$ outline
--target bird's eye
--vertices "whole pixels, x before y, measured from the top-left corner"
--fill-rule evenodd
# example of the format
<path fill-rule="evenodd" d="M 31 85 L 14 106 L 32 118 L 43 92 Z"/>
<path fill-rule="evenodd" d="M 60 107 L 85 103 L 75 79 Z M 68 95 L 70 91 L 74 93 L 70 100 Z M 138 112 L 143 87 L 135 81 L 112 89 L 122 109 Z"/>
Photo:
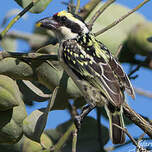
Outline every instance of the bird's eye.
<path fill-rule="evenodd" d="M 53 15 L 53 19 L 57 20 L 55 19 L 57 19 L 57 15 Z"/>
<path fill-rule="evenodd" d="M 61 16 L 61 21 L 64 22 L 66 21 L 66 17 L 64 15 L 62 18 Z"/>

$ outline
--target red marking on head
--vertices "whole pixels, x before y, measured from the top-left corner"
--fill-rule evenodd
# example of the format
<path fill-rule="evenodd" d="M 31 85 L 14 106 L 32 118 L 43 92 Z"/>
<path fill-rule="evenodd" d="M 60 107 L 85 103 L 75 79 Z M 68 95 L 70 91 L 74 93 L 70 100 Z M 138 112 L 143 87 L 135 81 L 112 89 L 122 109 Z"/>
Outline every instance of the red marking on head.
<path fill-rule="evenodd" d="M 56 13 L 52 16 L 58 16 L 58 13 Z"/>

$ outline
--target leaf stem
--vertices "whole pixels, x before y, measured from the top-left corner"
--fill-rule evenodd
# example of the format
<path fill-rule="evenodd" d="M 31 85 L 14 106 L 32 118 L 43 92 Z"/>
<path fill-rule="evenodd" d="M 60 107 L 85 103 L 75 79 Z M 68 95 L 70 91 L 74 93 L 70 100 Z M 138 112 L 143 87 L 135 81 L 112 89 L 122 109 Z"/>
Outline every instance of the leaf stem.
<path fill-rule="evenodd" d="M 53 147 L 52 147 L 50 151 L 53 152 L 51 151 L 55 152 L 58 152 L 66 141 L 69 137 L 73 130 L 74 131 L 76 128 L 74 123 L 71 124 L 71 125 L 61 138 L 59 140 L 55 146 Z"/>

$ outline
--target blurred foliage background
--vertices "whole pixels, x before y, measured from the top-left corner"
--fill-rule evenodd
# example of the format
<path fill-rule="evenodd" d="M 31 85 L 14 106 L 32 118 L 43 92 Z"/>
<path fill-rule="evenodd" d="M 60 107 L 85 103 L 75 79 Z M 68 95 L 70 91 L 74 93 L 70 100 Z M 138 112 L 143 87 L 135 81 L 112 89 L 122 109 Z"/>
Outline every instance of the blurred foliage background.
<path fill-rule="evenodd" d="M 43 146 L 47 149 L 57 144 L 60 140 L 67 142 L 58 145 L 63 147 L 58 151 L 65 152 L 71 152 L 71 147 L 72 139 L 71 135 L 73 128 L 71 119 L 73 107 L 77 109 L 82 107 L 85 103 L 84 99 L 81 95 L 79 90 L 71 79 L 67 75 L 60 66 L 57 60 L 37 60 L 22 58 L 4 57 L 5 52 L 1 52 L 0 57 L 0 138 L 0 151 L 5 152 L 11 151 L 14 152 L 42 152 L 49 151 L 42 148 Z M 132 77 L 134 85 L 138 78 L 136 74 L 131 75 L 132 69 L 139 69 L 140 66 L 151 70 L 152 66 L 151 54 L 152 46 L 152 23 L 139 13 L 134 13 L 123 21 L 113 28 L 98 36 L 97 39 L 104 43 L 111 51 L 113 55 L 115 55 L 120 45 L 123 45 L 118 57 L 118 58 L 121 63 L 128 63 L 128 72 Z M 38 56 L 44 54 L 48 54 L 54 57 L 57 55 L 58 45 L 56 37 L 52 32 L 42 29 L 33 26 L 33 32 L 30 33 L 26 32 L 31 25 L 23 31 L 9 30 L 5 37 L 2 38 L 0 42 L 0 47 L 4 50 L 12 52 L 24 52 L 33 53 Z M 103 122 L 99 125 L 99 120 L 94 117 L 89 116 L 85 119 L 78 137 L 77 151 L 82 152 L 108 151 L 108 148 L 104 149 L 109 140 L 109 135 L 107 125 L 104 124 L 107 119 L 104 109 L 96 109 L 98 116 L 102 113 Z M 113 3 L 96 21 L 91 32 L 96 32 L 105 27 L 131 10 L 117 3 Z M 63 110 L 68 111 L 69 116 L 69 120 L 63 123 L 61 123 L 54 129 L 45 129 L 52 97 L 56 96 L 53 107 L 51 107 L 51 110 Z M 100 0 L 92 0 L 84 2 L 80 10 L 79 15 L 88 23 L 93 15 L 103 4 Z M 49 4 L 53 3 L 53 0 L 39 0 L 29 12 L 36 14 L 40 13 L 43 18 L 43 12 Z M 7 14 L 3 14 L 3 20 L 0 25 L 1 31 L 9 22 L 11 17 L 17 14 L 19 11 L 12 8 Z M 27 105 L 32 106 L 40 104 L 48 100 L 47 108 L 38 108 L 28 115 L 26 111 Z M 23 8 L 26 8 L 31 2 L 31 0 L 16 0 L 11 2 L 15 3 Z M 28 50 L 18 50 L 17 44 L 20 45 L 17 40 L 25 41 L 28 45 Z M 136 88 L 136 92 L 142 94 L 150 96 L 151 94 L 140 89 Z M 127 126 L 133 124 L 126 117 L 125 121 Z M 124 149 L 125 146 L 111 147 L 118 152 L 120 147 Z M 17 22 L 21 27 L 24 23 L 24 20 L 22 19 Z M 62 4 L 63 9 L 66 9 L 68 1 Z M 62 135 L 69 140 L 61 140 Z M 140 73 L 140 77 L 148 77 L 145 75 Z M 57 86 L 60 86 L 57 91 L 53 92 Z M 132 142 L 128 139 L 128 140 L 125 145 Z M 56 13 L 51 11 L 49 15 Z M 150 80 L 147 88 L 150 88 Z M 72 6 L 74 1 L 70 1 Z M 130 97 L 125 99 L 130 101 Z M 135 133 L 132 137 L 137 137 Z M 59 0 L 56 4 L 61 3 Z M 29 14 L 29 18 L 33 15 Z M 141 113 L 143 112 L 141 108 Z"/>

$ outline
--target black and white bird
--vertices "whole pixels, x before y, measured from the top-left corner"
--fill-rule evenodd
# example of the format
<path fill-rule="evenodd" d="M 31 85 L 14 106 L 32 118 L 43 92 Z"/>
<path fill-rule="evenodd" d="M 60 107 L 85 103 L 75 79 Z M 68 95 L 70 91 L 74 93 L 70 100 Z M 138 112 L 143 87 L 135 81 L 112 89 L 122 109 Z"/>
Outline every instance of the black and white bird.
<path fill-rule="evenodd" d="M 93 34 L 88 29 L 86 23 L 77 16 L 67 12 L 68 11 L 62 11 L 57 13 L 51 17 L 45 18 L 37 22 L 37 26 L 46 28 L 53 31 L 56 35 L 60 43 L 60 47 L 58 52 L 59 56 L 59 60 L 64 69 L 77 85 L 88 104 L 89 105 L 85 107 L 80 115 L 76 117 L 76 124 L 78 129 L 82 119 L 93 109 L 97 106 L 104 106 L 107 112 L 109 118 L 110 126 L 110 136 L 114 144 L 123 144 L 125 141 L 125 136 L 123 131 L 119 128 L 111 124 L 114 123 L 123 128 L 124 124 L 122 114 L 123 110 L 122 106 L 125 101 L 124 92 L 125 90 L 132 98 L 136 97 L 134 91 L 129 79 L 123 69 L 119 63 L 112 55 L 108 49 L 102 43 L 97 40 Z"/>

